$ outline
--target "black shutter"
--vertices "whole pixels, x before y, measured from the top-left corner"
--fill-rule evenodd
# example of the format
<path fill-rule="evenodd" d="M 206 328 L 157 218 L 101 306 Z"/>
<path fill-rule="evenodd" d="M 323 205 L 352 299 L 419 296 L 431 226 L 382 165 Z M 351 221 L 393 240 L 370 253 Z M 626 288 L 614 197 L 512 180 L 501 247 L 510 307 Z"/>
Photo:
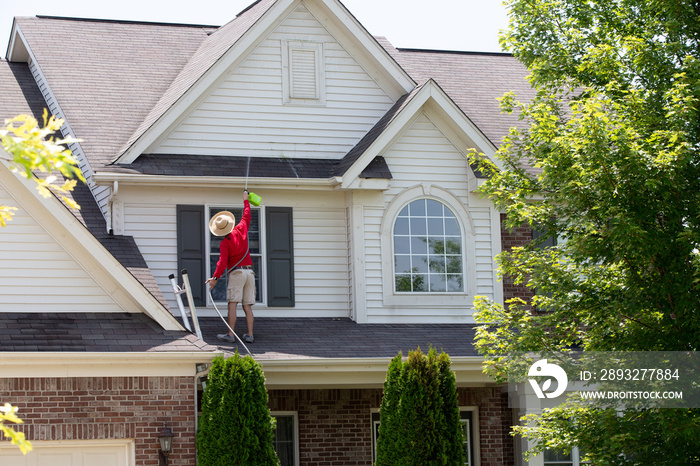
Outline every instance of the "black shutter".
<path fill-rule="evenodd" d="M 267 235 L 266 239 L 267 267 L 267 307 L 293 307 L 295 304 L 294 285 L 292 208 L 284 207 L 266 207 L 266 227 Z"/>
<path fill-rule="evenodd" d="M 205 281 L 209 274 L 205 271 L 206 257 L 204 232 L 205 218 L 204 205 L 176 205 L 177 233 L 178 274 L 182 269 L 187 269 L 195 305 L 202 307 L 205 303 Z"/>

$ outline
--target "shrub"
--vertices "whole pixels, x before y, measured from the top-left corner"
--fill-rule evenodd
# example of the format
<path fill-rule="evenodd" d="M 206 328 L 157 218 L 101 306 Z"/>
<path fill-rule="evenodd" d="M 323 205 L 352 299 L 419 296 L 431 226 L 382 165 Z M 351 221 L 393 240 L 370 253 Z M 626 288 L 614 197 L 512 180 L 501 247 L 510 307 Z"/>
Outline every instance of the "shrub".
<path fill-rule="evenodd" d="M 443 352 L 439 356 L 434 348 L 426 355 L 418 349 L 410 352 L 407 360 L 403 362 L 401 352 L 392 360 L 388 368 L 380 414 L 379 438 L 377 444 L 377 465 L 385 466 L 394 465 L 461 465 L 465 462 L 463 444 L 465 439 L 460 421 L 454 373 L 451 373 L 449 356 Z"/>
<path fill-rule="evenodd" d="M 280 463 L 273 446 L 275 422 L 267 406 L 268 399 L 263 372 L 259 364 L 250 356 L 242 357 L 237 353 L 227 360 L 220 356 L 214 359 L 202 400 L 202 412 L 197 433 L 198 464 L 202 466 L 231 466 L 235 465 L 258 466 L 280 465 Z"/>

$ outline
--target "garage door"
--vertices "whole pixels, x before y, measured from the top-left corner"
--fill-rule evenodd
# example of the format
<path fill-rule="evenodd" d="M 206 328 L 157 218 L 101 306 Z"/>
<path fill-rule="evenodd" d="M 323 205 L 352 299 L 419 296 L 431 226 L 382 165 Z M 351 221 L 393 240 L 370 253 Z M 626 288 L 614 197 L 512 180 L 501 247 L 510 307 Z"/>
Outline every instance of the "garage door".
<path fill-rule="evenodd" d="M 0 453 L 0 465 L 5 466 L 130 466 L 134 464 L 132 442 L 105 443 L 81 442 L 33 442 L 34 449 L 25 456 L 19 450 L 8 442 L 2 442 Z"/>

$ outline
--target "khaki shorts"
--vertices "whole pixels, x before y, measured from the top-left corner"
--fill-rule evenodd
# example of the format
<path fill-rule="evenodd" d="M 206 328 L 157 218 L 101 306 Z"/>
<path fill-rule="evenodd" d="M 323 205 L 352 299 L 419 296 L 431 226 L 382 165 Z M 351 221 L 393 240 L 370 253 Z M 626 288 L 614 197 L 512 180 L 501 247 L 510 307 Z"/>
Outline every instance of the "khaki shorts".
<path fill-rule="evenodd" d="M 250 269 L 238 269 L 230 272 L 228 276 L 227 301 L 245 304 L 254 304 L 256 292 L 255 285 L 255 273 Z"/>

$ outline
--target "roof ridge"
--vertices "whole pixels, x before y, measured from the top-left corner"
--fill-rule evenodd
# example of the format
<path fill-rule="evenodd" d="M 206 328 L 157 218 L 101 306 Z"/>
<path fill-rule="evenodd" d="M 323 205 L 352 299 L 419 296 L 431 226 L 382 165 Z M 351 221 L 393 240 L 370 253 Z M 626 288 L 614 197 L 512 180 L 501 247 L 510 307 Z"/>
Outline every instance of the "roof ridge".
<path fill-rule="evenodd" d="M 176 23 L 152 21 L 117 19 L 94 18 L 80 17 L 69 17 L 49 15 L 36 15 L 33 17 L 44 19 L 90 22 L 103 23 L 113 23 L 134 24 L 154 26 L 168 26 L 181 27 L 204 28 L 219 28 L 221 25 L 212 25 L 188 23 Z M 30 18 L 33 16 L 29 16 L 26 18 Z"/>
<path fill-rule="evenodd" d="M 513 56 L 513 54 L 508 52 L 493 52 L 471 51 L 450 50 L 432 49 L 409 48 L 405 48 L 397 47 L 396 49 L 400 52 L 407 52 L 412 53 L 416 52 L 431 53 L 440 53 L 462 55 L 481 55 L 504 56 Z"/>

